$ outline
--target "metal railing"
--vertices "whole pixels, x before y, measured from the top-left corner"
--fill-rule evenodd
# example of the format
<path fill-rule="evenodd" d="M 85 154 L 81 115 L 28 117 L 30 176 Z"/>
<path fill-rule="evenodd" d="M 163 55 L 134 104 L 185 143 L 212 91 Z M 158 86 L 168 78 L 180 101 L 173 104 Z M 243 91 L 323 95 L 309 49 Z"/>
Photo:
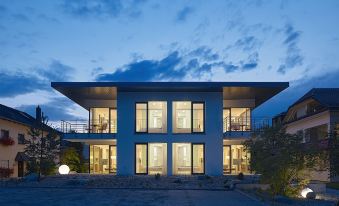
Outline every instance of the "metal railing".
<path fill-rule="evenodd" d="M 117 121 L 116 119 L 108 120 L 101 120 L 93 119 L 89 121 L 87 120 L 76 120 L 68 121 L 62 120 L 61 123 L 61 131 L 64 133 L 116 133 L 117 131 Z"/>
<path fill-rule="evenodd" d="M 271 119 L 267 117 L 247 117 L 232 116 L 228 117 L 224 117 L 223 122 L 223 131 L 224 133 L 231 132 L 250 132 L 259 131 L 271 126 Z"/>

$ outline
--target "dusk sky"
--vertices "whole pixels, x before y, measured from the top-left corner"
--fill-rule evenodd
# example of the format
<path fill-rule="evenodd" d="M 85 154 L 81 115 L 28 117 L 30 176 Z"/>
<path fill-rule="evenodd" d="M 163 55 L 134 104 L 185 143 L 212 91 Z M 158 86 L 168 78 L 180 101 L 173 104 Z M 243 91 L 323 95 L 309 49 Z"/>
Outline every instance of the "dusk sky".
<path fill-rule="evenodd" d="M 313 87 L 339 87 L 339 1 L 318 0 L 282 1 L 263 0 L 253 1 L 215 1 L 198 0 L 192 1 L 110 0 L 91 0 L 86 1 L 74 0 L 57 1 L 35 0 L 28 1 L 0 0 L 0 103 L 34 114 L 34 108 L 39 104 L 52 122 L 63 119 L 70 120 L 88 117 L 88 113 L 50 87 L 50 81 L 290 81 L 290 87 L 258 108 L 253 114 L 260 116 L 272 116 L 286 110 L 288 106 Z"/>

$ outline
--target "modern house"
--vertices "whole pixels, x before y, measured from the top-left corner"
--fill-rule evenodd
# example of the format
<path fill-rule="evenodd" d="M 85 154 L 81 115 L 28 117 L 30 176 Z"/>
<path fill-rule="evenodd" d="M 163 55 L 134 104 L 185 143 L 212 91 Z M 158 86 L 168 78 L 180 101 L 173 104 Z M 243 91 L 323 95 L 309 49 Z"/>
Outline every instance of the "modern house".
<path fill-rule="evenodd" d="M 36 118 L 24 112 L 8 107 L 4 105 L 0 104 L 0 132 L 1 130 L 0 139 L 0 169 L 9 169 L 13 171 L 10 177 L 21 177 L 25 175 L 28 158 L 24 153 L 25 145 L 25 140 L 30 138 L 28 131 L 31 129 L 29 128 L 36 126 L 36 122 L 41 122 L 42 118 L 42 113 L 39 105 L 36 109 Z M 46 125 L 42 126 L 47 133 L 54 129 Z"/>
<path fill-rule="evenodd" d="M 84 108 L 88 111 L 88 120 L 62 121 L 63 138 L 68 141 L 83 142 L 89 145 L 90 173 L 97 174 L 110 174 L 127 175 L 142 174 L 181 175 L 201 174 L 216 175 L 246 173 L 250 172 L 248 166 L 249 155 L 245 152 L 242 142 L 248 138 L 251 132 L 269 124 L 269 118 L 255 118 L 251 116 L 251 111 L 289 86 L 288 82 L 52 82 L 51 86 L 58 91 Z"/>
<path fill-rule="evenodd" d="M 283 117 L 284 115 L 282 123 L 286 128 L 286 132 L 293 134 L 294 133 L 300 133 L 304 136 L 303 143 L 318 142 L 320 146 L 327 146 L 330 135 L 334 133 L 339 134 L 339 88 L 313 88 L 293 104 L 289 107 L 287 112 L 277 116 L 274 121 L 278 122 L 282 115 Z M 316 180 L 327 181 L 329 180 L 329 171 L 323 167 L 319 167 L 317 171 L 312 171 L 310 174 L 312 179 Z"/>

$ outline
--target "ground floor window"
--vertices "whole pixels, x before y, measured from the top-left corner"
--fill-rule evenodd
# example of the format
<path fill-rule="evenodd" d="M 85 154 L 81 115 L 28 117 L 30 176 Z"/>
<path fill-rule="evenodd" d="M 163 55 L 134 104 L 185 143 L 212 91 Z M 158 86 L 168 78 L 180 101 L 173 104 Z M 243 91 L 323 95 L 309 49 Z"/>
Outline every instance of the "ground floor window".
<path fill-rule="evenodd" d="M 204 174 L 205 170 L 204 168 L 205 163 L 204 144 L 198 143 L 173 143 L 173 153 L 172 157 L 173 165 L 173 174 L 176 175 L 181 175 L 200 174 Z"/>
<path fill-rule="evenodd" d="M 90 173 L 95 174 L 103 174 L 116 173 L 117 165 L 117 159 L 116 146 L 114 145 L 90 145 Z"/>
<path fill-rule="evenodd" d="M 223 148 L 223 173 L 226 174 L 250 173 L 249 166 L 250 153 L 248 153 L 245 149 L 243 145 L 224 145 Z"/>
<path fill-rule="evenodd" d="M 138 174 L 157 174 L 166 175 L 167 173 L 167 144 L 165 143 L 137 143 L 135 146 L 135 173 Z"/>

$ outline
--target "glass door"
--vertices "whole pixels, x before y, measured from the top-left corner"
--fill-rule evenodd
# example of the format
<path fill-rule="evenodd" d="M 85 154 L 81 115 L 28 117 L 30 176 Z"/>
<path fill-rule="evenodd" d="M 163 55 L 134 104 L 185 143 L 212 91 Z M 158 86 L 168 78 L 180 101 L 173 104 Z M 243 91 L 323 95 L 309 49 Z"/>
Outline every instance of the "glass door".
<path fill-rule="evenodd" d="M 204 144 L 198 143 L 192 143 L 192 174 L 204 174 L 205 172 L 205 157 Z"/>

